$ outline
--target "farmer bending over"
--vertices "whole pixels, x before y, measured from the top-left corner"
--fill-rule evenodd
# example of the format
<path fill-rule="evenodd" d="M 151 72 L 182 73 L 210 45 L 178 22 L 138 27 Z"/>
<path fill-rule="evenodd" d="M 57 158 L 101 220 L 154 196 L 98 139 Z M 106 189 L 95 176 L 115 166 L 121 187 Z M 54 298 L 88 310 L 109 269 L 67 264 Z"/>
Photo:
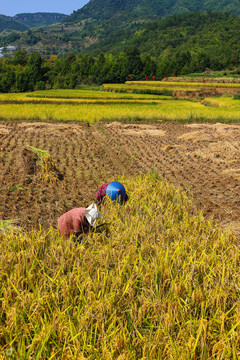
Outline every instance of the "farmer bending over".
<path fill-rule="evenodd" d="M 77 237 L 84 233 L 88 233 L 91 227 L 93 227 L 95 223 L 98 218 L 104 217 L 98 212 L 96 204 L 93 203 L 87 208 L 82 207 L 73 209 L 63 214 L 58 220 L 58 226 L 60 233 L 60 235 L 69 238 L 72 233 Z"/>
<path fill-rule="evenodd" d="M 96 197 L 98 205 L 102 204 L 102 202 L 105 196 L 108 196 L 112 201 L 117 200 L 121 202 L 122 203 L 126 201 L 127 201 L 128 197 L 126 193 L 126 191 L 123 185 L 119 182 L 113 182 L 109 183 L 106 183 L 99 187 L 98 191 L 97 189 Z"/>

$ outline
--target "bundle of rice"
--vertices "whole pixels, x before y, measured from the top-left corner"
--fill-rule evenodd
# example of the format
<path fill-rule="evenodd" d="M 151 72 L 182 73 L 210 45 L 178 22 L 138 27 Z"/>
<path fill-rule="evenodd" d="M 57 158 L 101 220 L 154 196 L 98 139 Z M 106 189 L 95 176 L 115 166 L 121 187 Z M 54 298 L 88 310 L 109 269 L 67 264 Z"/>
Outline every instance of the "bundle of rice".
<path fill-rule="evenodd" d="M 47 151 L 32 147 L 28 145 L 24 148 L 23 153 L 23 157 L 25 168 L 29 176 L 27 177 L 32 176 L 35 180 L 47 182 L 55 182 L 63 179 L 63 176 L 57 168 L 49 153 Z"/>

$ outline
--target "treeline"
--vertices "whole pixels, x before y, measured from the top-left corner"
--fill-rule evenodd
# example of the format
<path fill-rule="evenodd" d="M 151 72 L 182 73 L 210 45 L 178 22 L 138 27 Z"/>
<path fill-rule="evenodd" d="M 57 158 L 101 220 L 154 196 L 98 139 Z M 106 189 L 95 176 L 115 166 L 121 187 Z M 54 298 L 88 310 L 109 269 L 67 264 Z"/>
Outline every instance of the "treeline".
<path fill-rule="evenodd" d="M 78 85 L 85 84 L 122 83 L 129 79 L 135 80 L 150 79 L 155 78 L 157 81 L 166 76 L 181 75 L 194 72 L 202 72 L 207 69 L 216 70 L 233 69 L 236 73 L 240 67 L 240 54 L 235 52 L 227 54 L 223 57 L 215 56 L 211 53 L 203 52 L 199 52 L 193 56 L 189 51 L 179 51 L 171 57 L 153 57 L 146 53 L 142 53 L 135 47 L 130 47 L 124 52 L 122 52 L 118 55 L 105 54 L 101 53 L 95 57 L 89 54 L 76 54 L 70 53 L 60 59 L 55 56 L 41 57 L 38 52 L 33 52 L 29 54 L 24 50 L 18 50 L 12 58 L 3 58 L 0 62 L 0 92 L 22 92 L 45 89 L 56 88 L 74 88 Z"/>

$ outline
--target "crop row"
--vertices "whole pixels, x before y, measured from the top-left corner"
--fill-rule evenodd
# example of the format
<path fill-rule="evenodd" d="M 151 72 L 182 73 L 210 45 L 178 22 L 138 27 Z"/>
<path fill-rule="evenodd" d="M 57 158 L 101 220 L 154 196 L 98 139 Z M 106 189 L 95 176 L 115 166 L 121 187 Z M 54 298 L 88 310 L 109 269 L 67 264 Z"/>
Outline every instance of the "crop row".
<path fill-rule="evenodd" d="M 24 99 L 6 100 L 1 100 L 1 97 L 0 100 L 0 104 L 54 104 L 58 105 L 63 104 L 69 105 L 98 104 L 106 105 L 115 104 L 142 104 L 161 103 L 161 99 L 145 99 L 140 100 L 138 99 L 83 99 L 62 99 L 48 98 L 50 99 L 42 98 L 28 98 Z M 162 100 L 164 100 L 167 98 L 163 98 Z"/>
<path fill-rule="evenodd" d="M 95 104 L 78 104 L 74 105 L 70 104 L 29 104 L 25 103 L 21 104 L 0 104 L 0 113 L 1 119 L 7 119 L 12 120 L 16 119 L 43 120 L 67 120 L 88 121 L 89 123 L 100 120 L 139 120 L 154 121 L 161 120 L 184 121 L 204 120 L 215 121 L 215 120 L 222 121 L 240 121 L 240 100 L 235 100 L 231 97 L 227 98 L 227 102 L 223 96 L 223 106 L 221 104 L 214 106 L 198 102 L 183 100 L 164 100 L 159 103 L 155 102 L 149 103 L 127 103 L 115 104 L 111 103 Z"/>
<path fill-rule="evenodd" d="M 193 88 L 191 87 L 200 88 L 239 88 L 240 90 L 240 83 L 210 83 L 204 82 L 200 84 L 199 82 L 185 82 L 157 81 L 143 81 L 145 82 L 139 81 L 127 81 L 126 83 L 127 85 L 136 86 L 141 86 L 162 87 L 188 87 Z"/>
<path fill-rule="evenodd" d="M 152 95 L 128 93 L 120 93 L 108 92 L 100 90 L 101 91 L 87 90 L 73 90 L 55 89 L 57 90 L 37 91 L 30 93 L 24 94 L 24 96 L 36 98 L 40 97 L 41 98 L 70 99 L 125 99 L 155 99 L 159 96 L 152 94 Z"/>
<path fill-rule="evenodd" d="M 104 84 L 102 85 L 104 89 L 110 91 L 125 92 L 139 94 L 146 94 L 167 95 L 171 96 L 173 91 L 174 90 L 195 91 L 202 91 L 198 83 L 198 87 L 187 87 L 183 89 L 183 87 L 176 85 L 174 88 L 166 83 L 162 83 L 164 84 L 162 87 L 158 86 L 154 86 L 155 82 L 151 85 L 147 85 L 145 86 L 144 87 L 145 83 L 139 84 L 134 85 L 126 83 L 127 84 Z"/>

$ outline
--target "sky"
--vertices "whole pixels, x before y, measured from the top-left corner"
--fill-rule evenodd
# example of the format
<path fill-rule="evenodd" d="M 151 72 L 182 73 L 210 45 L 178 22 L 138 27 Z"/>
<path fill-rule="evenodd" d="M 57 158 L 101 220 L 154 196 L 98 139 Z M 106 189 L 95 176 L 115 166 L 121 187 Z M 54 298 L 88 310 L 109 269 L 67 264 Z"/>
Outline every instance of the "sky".
<path fill-rule="evenodd" d="M 60 0 L 43 0 L 39 1 L 31 0 L 10 0 L 4 1 L 2 0 L 0 6 L 0 14 L 9 16 L 13 16 L 20 13 L 48 12 L 53 12 L 62 13 L 67 15 L 71 14 L 75 10 L 77 10 L 83 7 L 90 0 L 70 0 L 66 1 Z"/>

